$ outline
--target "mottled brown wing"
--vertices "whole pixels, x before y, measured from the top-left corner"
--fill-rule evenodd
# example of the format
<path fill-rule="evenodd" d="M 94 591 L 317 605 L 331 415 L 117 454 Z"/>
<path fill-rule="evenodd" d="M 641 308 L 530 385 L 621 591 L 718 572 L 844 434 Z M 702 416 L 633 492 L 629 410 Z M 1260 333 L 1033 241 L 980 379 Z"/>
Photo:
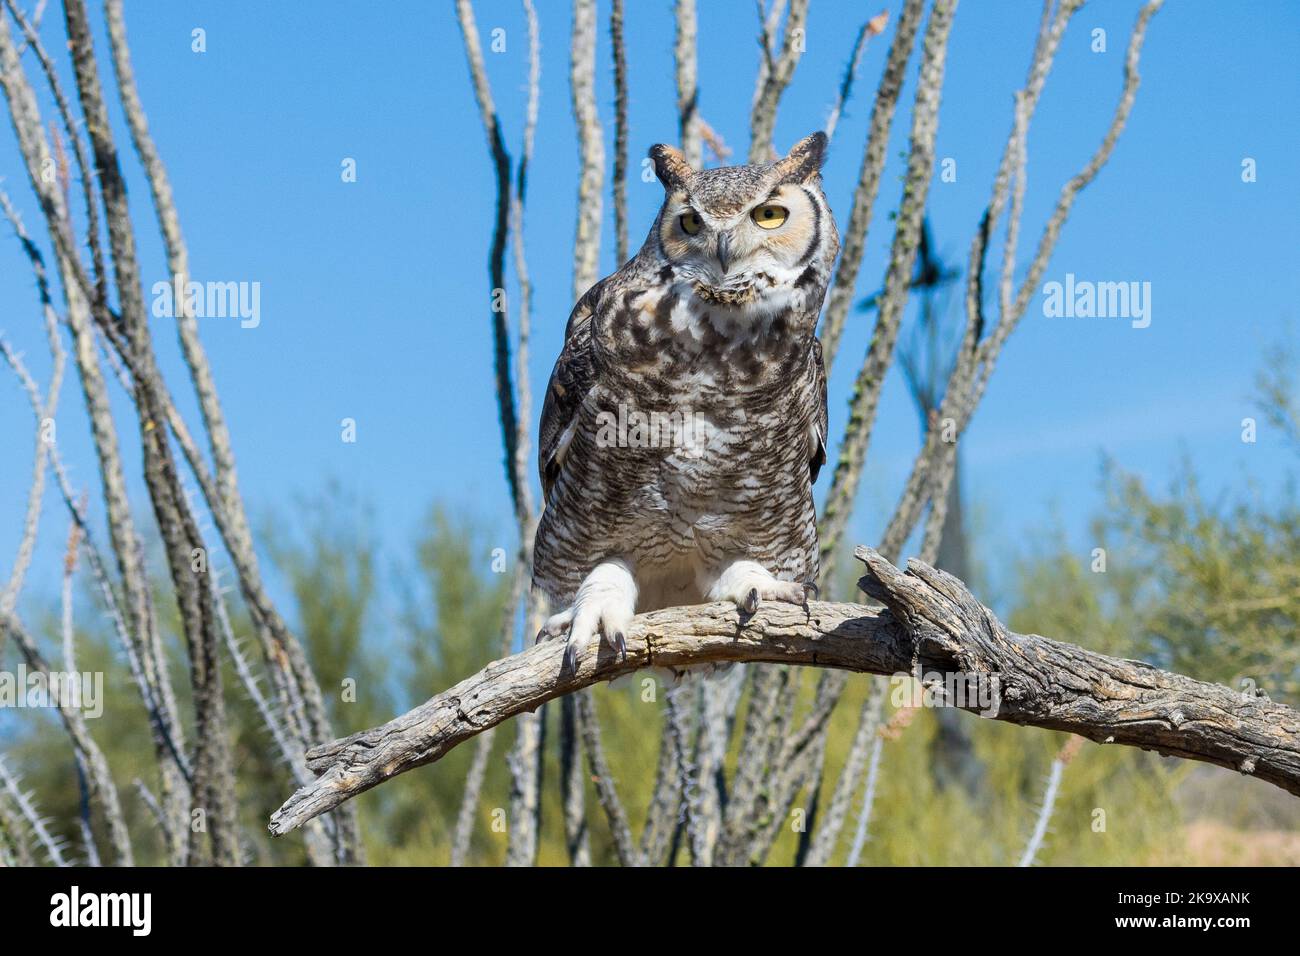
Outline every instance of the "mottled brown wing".
<path fill-rule="evenodd" d="M 828 420 L 827 382 L 820 340 L 814 336 L 812 348 L 815 371 L 817 400 L 818 405 L 814 420 L 819 431 L 810 461 L 811 482 L 815 484 L 821 469 L 827 460 Z"/>
<path fill-rule="evenodd" d="M 594 385 L 595 375 L 592 353 L 592 318 L 599 288 L 600 283 L 586 293 L 573 309 L 566 327 L 565 344 L 554 366 L 545 395 L 539 430 L 538 467 L 544 498 L 548 497 L 562 466 L 564 450 L 571 435 L 570 428 L 584 399 Z"/>

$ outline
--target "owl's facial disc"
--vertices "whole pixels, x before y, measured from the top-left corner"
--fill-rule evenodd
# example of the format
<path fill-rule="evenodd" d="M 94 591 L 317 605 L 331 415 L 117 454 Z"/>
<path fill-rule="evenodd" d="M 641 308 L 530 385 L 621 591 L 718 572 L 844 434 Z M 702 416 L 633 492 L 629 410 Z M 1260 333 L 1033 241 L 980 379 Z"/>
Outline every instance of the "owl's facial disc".
<path fill-rule="evenodd" d="M 679 278 L 689 283 L 698 297 L 710 302 L 741 307 L 770 307 L 788 300 L 788 294 L 819 244 L 819 209 L 803 185 L 785 182 L 757 193 L 749 203 L 706 203 L 682 190 L 671 196 L 662 221 L 661 246 Z"/>

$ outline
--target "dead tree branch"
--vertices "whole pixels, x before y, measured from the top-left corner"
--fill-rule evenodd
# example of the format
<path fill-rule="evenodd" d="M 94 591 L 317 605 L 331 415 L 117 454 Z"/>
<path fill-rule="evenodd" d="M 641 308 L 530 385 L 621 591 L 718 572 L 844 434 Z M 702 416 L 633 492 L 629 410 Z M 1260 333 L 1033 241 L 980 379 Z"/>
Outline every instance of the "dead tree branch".
<path fill-rule="evenodd" d="M 494 347 L 494 368 L 501 428 L 504 446 L 504 465 L 515 513 L 520 512 L 522 488 L 515 466 L 518 427 L 511 375 L 509 336 L 505 311 L 497 306 L 495 301 L 505 288 L 505 272 L 511 189 L 510 178 L 511 164 L 487 75 L 472 6 L 468 0 L 457 0 L 456 9 L 475 95 L 487 139 L 496 181 L 496 201 L 494 225 L 489 256 L 490 295 L 489 300 Z"/>
<path fill-rule="evenodd" d="M 212 512 L 217 528 L 231 555 L 242 592 L 249 609 L 280 708 L 284 714 L 296 749 L 305 749 L 308 740 L 328 729 L 323 696 L 302 646 L 266 593 L 238 482 L 232 441 L 189 295 L 177 295 L 173 305 L 181 349 L 199 404 L 213 462 L 212 472 L 208 472 L 194 442 L 168 395 L 163 395 L 169 421 Z M 169 276 L 177 289 L 186 289 L 191 279 L 188 253 L 167 170 L 151 136 L 132 67 L 121 0 L 105 0 L 105 16 L 119 95 L 133 143 L 147 179 L 168 262 Z M 334 862 L 355 864 L 361 857 L 355 820 L 348 815 L 335 830 Z M 312 863 L 329 864 L 329 857 L 315 854 Z"/>
<path fill-rule="evenodd" d="M 773 34 L 782 4 L 774 3 L 768 19 L 760 19 L 761 32 L 759 41 L 764 53 L 751 112 L 750 125 L 751 139 L 748 160 L 751 164 L 767 163 L 772 159 L 773 139 L 779 103 L 792 78 L 804 50 L 806 22 L 809 4 L 808 0 L 791 0 L 785 24 L 780 55 L 773 53 Z"/>
<path fill-rule="evenodd" d="M 676 0 L 674 11 L 674 59 L 679 125 L 679 136 L 682 150 L 692 168 L 702 168 L 702 133 L 698 107 L 697 54 L 697 24 L 695 0 Z"/>
<path fill-rule="evenodd" d="M 76 86 L 93 148 L 120 305 L 123 329 L 134 371 L 135 402 L 144 454 L 144 476 L 163 542 L 189 653 L 192 694 L 195 708 L 194 808 L 206 811 L 212 859 L 224 865 L 238 864 L 236 796 L 218 658 L 219 639 L 211 583 L 192 569 L 192 555 L 208 552 L 182 489 L 170 445 L 160 424 L 167 418 L 162 396 L 165 392 L 149 336 L 134 234 L 127 205 L 126 190 L 98 73 L 86 8 L 82 0 L 65 0 L 64 13 Z M 206 859 L 208 840 L 191 833 L 190 852 L 195 859 Z"/>
<path fill-rule="evenodd" d="M 190 784 L 175 762 L 180 751 L 165 742 L 183 743 L 167 670 L 157 665 L 160 651 L 151 595 L 145 583 L 142 548 L 127 499 L 124 471 L 117 435 L 97 354 L 87 295 L 95 294 L 80 265 L 70 233 L 70 216 L 62 193 L 40 173 L 52 159 L 34 92 L 22 68 L 5 20 L 0 16 L 0 79 L 29 180 L 39 200 L 56 252 L 56 261 L 67 308 L 65 318 L 73 334 L 76 358 L 99 465 L 110 535 L 122 583 L 129 627 L 126 631 L 128 659 L 139 662 L 148 694 L 145 703 L 154 719 L 154 741 L 161 769 L 164 803 L 177 822 L 174 832 L 180 833 L 180 817 L 188 810 Z M 4 207 L 32 264 L 44 304 L 49 303 L 49 287 L 42 257 L 6 200 Z M 186 848 L 181 843 L 170 848 L 173 862 L 184 862 Z"/>
<path fill-rule="evenodd" d="M 62 841 L 51 834 L 46 825 L 46 820 L 42 817 L 33 803 L 29 794 L 23 792 L 19 781 L 7 768 L 4 762 L 0 759 L 0 793 L 7 793 L 17 809 L 20 816 L 45 851 L 51 864 L 58 867 L 65 867 L 70 865 L 64 856 Z M 9 822 L 6 813 L 6 830 L 17 830 L 16 823 Z M 20 840 L 22 835 L 14 833 Z"/>
<path fill-rule="evenodd" d="M 886 373 L 890 367 L 913 272 L 934 163 L 934 148 L 939 122 L 938 115 L 946 63 L 947 45 L 956 3 L 938 0 L 932 8 L 923 43 L 923 55 L 912 117 L 911 148 L 878 317 L 869 350 L 853 386 L 850 417 L 820 521 L 821 571 L 824 580 L 832 580 L 836 550 L 854 503 Z"/>
<path fill-rule="evenodd" d="M 875 17 L 863 23 L 859 30 L 843 76 L 837 98 L 827 119 L 824 130 L 829 141 L 833 141 L 834 133 L 845 108 L 849 102 L 859 65 L 869 39 L 882 33 L 887 25 L 889 17 L 888 11 L 884 11 Z"/>
<path fill-rule="evenodd" d="M 574 245 L 573 301 L 578 301 L 599 278 L 599 261 L 602 214 L 601 198 L 605 158 L 604 141 L 596 106 L 595 79 L 596 16 L 594 0 L 574 0 L 570 53 L 570 78 L 571 104 L 577 129 L 580 173 L 577 203 L 578 215 Z"/>
<path fill-rule="evenodd" d="M 78 702 L 59 699 L 58 703 L 60 715 L 72 743 L 78 766 L 83 776 L 90 803 L 103 817 L 113 849 L 115 865 L 134 866 L 134 860 L 129 836 L 118 793 L 106 757 L 94 741 Z M 54 671 L 41 654 L 35 642 L 13 614 L 0 609 L 0 628 L 12 637 L 29 668 L 52 684 Z"/>
<path fill-rule="evenodd" d="M 613 0 L 610 16 L 610 29 L 614 74 L 614 106 L 615 122 L 614 155 L 612 179 L 612 195 L 615 230 L 615 262 L 620 266 L 628 259 L 628 238 L 626 201 L 628 146 L 628 92 L 626 54 L 624 32 L 624 0 Z"/>
<path fill-rule="evenodd" d="M 696 19 L 695 0 L 677 0 L 674 13 L 675 20 L 673 49 L 679 132 L 681 150 L 692 168 L 703 169 L 703 150 L 706 145 L 714 162 L 723 163 L 733 154 L 719 133 L 706 122 L 698 110 L 697 42 L 698 24 Z"/>
<path fill-rule="evenodd" d="M 637 617 L 628 633 L 625 659 L 603 648 L 571 670 L 562 667 L 563 646 L 547 641 L 495 663 L 388 724 L 311 750 L 307 759 L 318 780 L 294 794 L 271 818 L 270 831 L 278 836 L 405 771 L 436 761 L 456 745 L 511 717 L 596 683 L 651 666 L 674 668 L 723 661 L 788 663 L 886 675 L 907 674 L 984 680 L 997 690 L 996 705 L 985 712 L 994 719 L 1077 734 L 1099 743 L 1132 746 L 1239 770 L 1300 796 L 1300 712 L 1267 699 L 1040 636 L 1011 633 L 960 581 L 917 560 L 901 571 L 871 549 L 857 548 L 867 571 L 858 585 L 886 608 L 815 602 L 804 608 L 772 604 L 746 619 L 729 603 L 667 609 Z M 980 705 L 970 701 L 963 709 L 976 712 Z"/>
<path fill-rule="evenodd" d="M 624 866 L 641 866 L 641 860 L 633 840 L 625 812 L 618 798 L 610 768 L 605 757 L 592 694 L 574 694 L 578 715 L 578 724 L 599 801 L 606 814 L 619 861 Z"/>
<path fill-rule="evenodd" d="M 681 800 L 681 791 L 677 770 L 676 749 L 673 743 L 673 729 L 670 721 L 665 719 L 661 734 L 659 752 L 651 798 L 640 840 L 640 856 L 647 865 L 660 865 L 664 860 L 675 826 Z"/>
<path fill-rule="evenodd" d="M 35 547 L 45 486 L 47 465 L 51 452 L 52 436 L 47 430 L 53 425 L 58 404 L 65 363 L 65 354 L 59 339 L 56 316 L 47 299 L 44 310 L 47 336 L 53 356 L 53 370 L 44 401 L 35 408 L 37 420 L 35 434 L 33 470 L 19 547 L 7 584 L 0 588 L 0 613 L 14 610 Z M 16 357 L 12 356 L 4 342 L 0 339 L 0 348 L 11 365 L 17 366 Z M 4 646 L 3 638 L 0 637 L 0 651 Z"/>
<path fill-rule="evenodd" d="M 886 158 L 890 129 L 924 7 L 924 0 L 907 0 L 900 15 L 881 80 L 877 89 L 869 123 L 869 130 L 851 206 L 848 224 L 843 232 L 841 254 L 830 291 L 820 332 L 826 369 L 830 375 L 853 295 L 865 249 L 865 241 Z"/>
<path fill-rule="evenodd" d="M 535 596 L 519 601 L 530 572 L 536 519 L 527 473 L 531 401 L 528 372 L 532 288 L 524 249 L 523 228 L 528 172 L 534 145 L 540 90 L 540 53 L 538 18 L 532 0 L 522 0 L 528 33 L 528 89 L 522 150 L 512 194 L 510 162 L 484 63 L 472 6 L 468 0 L 457 0 L 456 9 L 474 91 L 496 175 L 497 215 L 489 257 L 492 298 L 504 291 L 507 235 L 512 232 L 515 269 L 519 288 L 519 334 L 515 371 L 518 381 L 518 406 L 510 378 L 510 347 L 507 310 L 493 306 L 494 367 L 508 483 L 519 530 L 517 582 L 503 636 L 507 651 L 513 639 L 517 604 L 526 604 L 526 627 L 536 628 L 542 612 Z M 511 815 L 516 822 L 510 833 L 508 860 L 515 865 L 535 863 L 540 816 L 541 743 L 543 728 L 538 715 L 530 714 L 519 721 L 517 743 L 509 758 L 512 776 Z M 452 854 L 453 866 L 463 862 L 491 746 L 490 739 L 480 743 L 458 815 Z"/>

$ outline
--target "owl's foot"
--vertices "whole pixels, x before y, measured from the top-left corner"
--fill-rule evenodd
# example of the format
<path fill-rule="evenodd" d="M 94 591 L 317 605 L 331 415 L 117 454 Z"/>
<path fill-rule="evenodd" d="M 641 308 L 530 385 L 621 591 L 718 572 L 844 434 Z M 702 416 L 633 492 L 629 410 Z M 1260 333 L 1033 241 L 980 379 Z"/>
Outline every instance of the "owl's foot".
<path fill-rule="evenodd" d="M 549 618 L 537 635 L 537 641 L 568 635 L 563 662 L 566 669 L 576 670 L 577 656 L 585 651 L 598 632 L 622 657 L 626 657 L 626 632 L 635 613 L 637 586 L 627 563 L 621 559 L 612 559 L 601 563 L 589 573 L 580 586 L 573 605 Z"/>
<path fill-rule="evenodd" d="M 723 570 L 708 592 L 709 599 L 720 601 L 733 601 L 745 614 L 752 615 L 757 611 L 762 601 L 766 600 L 790 603 L 806 607 L 810 592 L 815 598 L 819 591 L 814 583 L 799 583 L 779 580 L 763 566 L 754 561 L 742 560 L 733 563 Z"/>

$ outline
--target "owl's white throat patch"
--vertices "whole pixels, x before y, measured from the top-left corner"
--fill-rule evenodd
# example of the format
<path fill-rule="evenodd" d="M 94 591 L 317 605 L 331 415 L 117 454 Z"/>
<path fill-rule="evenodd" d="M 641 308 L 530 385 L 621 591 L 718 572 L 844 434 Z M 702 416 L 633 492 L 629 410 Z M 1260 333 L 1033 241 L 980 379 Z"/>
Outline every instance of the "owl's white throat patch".
<path fill-rule="evenodd" d="M 765 275 L 757 279 L 748 277 L 720 288 L 697 281 L 681 284 L 679 303 L 674 312 L 674 327 L 687 331 L 699 338 L 705 322 L 718 334 L 731 338 L 751 338 L 766 331 L 775 317 L 788 311 L 794 303 L 793 290 Z"/>

